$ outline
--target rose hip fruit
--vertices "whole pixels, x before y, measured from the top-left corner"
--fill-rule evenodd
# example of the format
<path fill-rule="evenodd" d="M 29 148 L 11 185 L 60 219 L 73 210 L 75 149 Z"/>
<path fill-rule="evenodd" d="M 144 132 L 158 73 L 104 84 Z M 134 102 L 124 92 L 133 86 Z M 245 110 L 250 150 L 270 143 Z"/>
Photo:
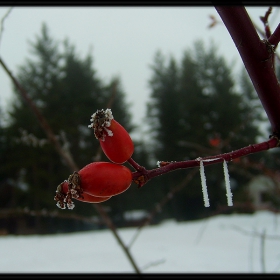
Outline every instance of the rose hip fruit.
<path fill-rule="evenodd" d="M 88 126 L 94 129 L 95 136 L 99 141 L 102 149 L 108 159 L 117 164 L 121 164 L 127 161 L 132 155 L 134 151 L 134 145 L 132 140 L 129 134 L 121 124 L 114 120 L 112 113 L 110 109 L 106 109 L 105 111 L 102 109 L 93 114 L 91 120 L 92 124 Z"/>
<path fill-rule="evenodd" d="M 69 209 L 74 209 L 74 204 L 72 198 L 87 202 L 100 202 L 108 200 L 112 196 L 122 193 L 129 188 L 132 182 L 132 172 L 125 166 L 108 162 L 94 162 L 87 165 L 79 171 L 76 171 L 69 176 L 68 180 L 63 182 L 57 187 L 56 194 L 54 198 L 57 202 L 57 206 L 62 209 L 68 208 Z"/>
<path fill-rule="evenodd" d="M 98 203 L 106 201 L 110 199 L 112 197 L 110 196 L 98 197 L 90 195 L 86 193 L 82 193 L 82 197 L 78 198 L 74 198 L 76 199 L 83 202 L 94 203 Z M 62 189 L 63 193 L 67 194 L 69 188 L 68 187 L 68 182 L 66 181 L 65 180 L 62 184 Z"/>
<path fill-rule="evenodd" d="M 95 162 L 87 165 L 78 172 L 80 179 L 80 186 L 84 192 L 94 196 L 102 196 L 100 197 L 109 196 L 113 196 L 121 193 L 128 189 L 132 182 L 132 172 L 125 166 L 108 162 Z"/>

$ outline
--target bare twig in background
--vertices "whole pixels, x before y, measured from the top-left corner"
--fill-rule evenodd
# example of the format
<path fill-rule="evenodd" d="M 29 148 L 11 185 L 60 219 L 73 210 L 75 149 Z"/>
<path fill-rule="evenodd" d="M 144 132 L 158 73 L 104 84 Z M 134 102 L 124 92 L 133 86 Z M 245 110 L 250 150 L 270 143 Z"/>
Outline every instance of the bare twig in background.
<path fill-rule="evenodd" d="M 260 237 L 261 246 L 260 247 L 260 261 L 263 274 L 266 270 L 265 265 L 265 237 L 266 239 L 265 229 L 264 229 Z"/>
<path fill-rule="evenodd" d="M 195 244 L 198 245 L 207 227 L 208 223 L 209 219 L 210 221 L 209 217 L 205 219 L 204 219 L 201 229 L 199 232 L 199 234 L 198 234 L 196 239 Z"/>
<path fill-rule="evenodd" d="M 14 76 L 2 59 L 1 57 L 0 59 L 0 63 L 18 90 L 20 94 L 26 102 L 29 107 L 34 114 L 42 128 L 46 134 L 48 139 L 52 145 L 54 145 L 55 149 L 58 153 L 66 162 L 70 169 L 74 171 L 79 170 L 78 166 L 76 164 L 70 154 L 66 154 L 64 150 L 57 139 L 56 135 L 55 135 L 46 119 L 44 117 L 41 113 L 38 108 L 28 95 L 26 91 L 25 90 Z"/>
<path fill-rule="evenodd" d="M 1 209 L 0 212 L 0 218 L 14 217 L 25 216 L 36 216 L 57 218 L 68 219 L 74 219 L 76 220 L 94 224 L 101 224 L 103 223 L 95 220 L 94 217 L 86 217 L 75 214 L 63 213 L 60 211 L 49 211 L 45 209 L 39 210 L 31 210 L 27 208 L 19 208 L 17 209 Z"/>
<path fill-rule="evenodd" d="M 6 13 L 1 20 L 0 25 L 0 44 L 1 46 L 1 41 L 4 30 L 4 22 L 5 20 L 11 12 L 13 8 L 14 7 L 10 7 Z"/>
<path fill-rule="evenodd" d="M 251 241 L 251 242 L 249 250 L 249 268 L 252 273 L 253 271 L 253 262 L 254 250 L 253 252 L 254 246 L 254 241 L 255 237 L 253 235 Z M 253 228 L 254 232 L 255 231 L 257 230 Z"/>
<path fill-rule="evenodd" d="M 198 152 L 209 155 L 215 155 L 219 152 L 221 152 L 220 149 L 216 148 L 209 148 L 204 146 L 197 143 L 192 142 L 188 141 L 179 141 L 178 144 L 179 146 L 184 147 L 188 147 L 196 149 Z"/>
<path fill-rule="evenodd" d="M 235 225 L 233 225 L 228 228 L 230 228 L 236 230 L 243 233 L 243 234 L 255 237 L 259 237 L 260 239 L 260 263 L 262 272 L 264 273 L 266 272 L 265 257 L 265 241 L 266 239 L 275 240 L 280 240 L 280 236 L 278 235 L 267 235 L 265 229 L 261 232 L 257 232 L 256 230 L 250 231 L 252 232 L 243 229 L 243 228 L 240 227 Z M 276 271 L 278 270 L 278 266 L 277 265 Z M 252 252 L 252 247 L 251 250 Z M 252 264 L 251 265 L 252 267 Z"/>
<path fill-rule="evenodd" d="M 79 170 L 78 166 L 73 159 L 71 154 L 65 152 L 58 140 L 49 124 L 33 101 L 31 99 L 28 94 L 18 81 L 13 75 L 1 58 L 0 59 L 0 63 L 8 75 L 11 79 L 21 95 L 24 99 L 31 110 L 35 115 L 39 123 L 46 134 L 50 142 L 54 147 L 57 152 L 66 162 L 66 163 L 72 172 Z M 94 204 L 95 208 L 115 237 L 128 258 L 136 273 L 140 274 L 140 271 L 129 251 L 122 240 L 118 234 L 112 221 L 104 210 L 102 206 L 98 204 Z"/>
<path fill-rule="evenodd" d="M 156 266 L 165 262 L 165 259 L 159 259 L 161 260 L 156 260 L 158 261 L 151 262 L 146 265 L 142 267 L 142 270 L 146 270 L 151 267 L 154 266 Z"/>
<path fill-rule="evenodd" d="M 130 248 L 131 248 L 136 239 L 139 235 L 141 231 L 145 226 L 149 225 L 152 220 L 157 213 L 161 211 L 161 210 L 168 201 L 172 199 L 175 193 L 179 191 L 184 187 L 191 181 L 193 177 L 199 170 L 198 169 L 194 169 L 188 173 L 184 180 L 183 180 L 178 184 L 173 187 L 159 203 L 157 203 L 155 207 L 150 212 L 148 216 L 143 222 L 137 229 L 128 246 Z"/>

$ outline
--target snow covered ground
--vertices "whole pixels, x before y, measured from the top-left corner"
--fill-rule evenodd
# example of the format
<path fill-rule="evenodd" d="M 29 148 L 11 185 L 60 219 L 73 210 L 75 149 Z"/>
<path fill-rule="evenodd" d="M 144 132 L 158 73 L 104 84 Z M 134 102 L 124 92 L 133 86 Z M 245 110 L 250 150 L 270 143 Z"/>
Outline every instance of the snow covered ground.
<path fill-rule="evenodd" d="M 131 252 L 142 273 L 260 273 L 264 271 L 268 273 L 280 273 L 280 215 L 263 211 L 252 215 L 239 214 L 227 215 L 221 215 L 203 220 L 178 223 L 174 221 L 167 221 L 159 225 L 144 228 L 131 247 Z M 50 235 L 16 236 L 9 235 L 0 237 L 0 273 L 134 273 L 133 269 L 121 248 L 109 230 L 102 230 L 78 233 Z M 130 243 L 136 231 L 135 227 L 118 230 L 126 245 Z"/>

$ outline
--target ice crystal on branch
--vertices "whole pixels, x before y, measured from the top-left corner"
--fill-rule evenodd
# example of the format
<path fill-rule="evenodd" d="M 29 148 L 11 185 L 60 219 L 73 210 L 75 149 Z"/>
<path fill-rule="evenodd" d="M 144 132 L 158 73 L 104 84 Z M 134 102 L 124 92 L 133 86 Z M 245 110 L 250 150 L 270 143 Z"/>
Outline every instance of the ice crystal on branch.
<path fill-rule="evenodd" d="M 233 206 L 232 195 L 230 186 L 230 182 L 228 169 L 226 161 L 224 159 L 223 164 L 224 175 L 225 179 L 226 193 L 228 206 Z"/>
<path fill-rule="evenodd" d="M 208 195 L 206 181 L 205 171 L 204 168 L 203 161 L 202 159 L 198 159 L 200 162 L 200 173 L 202 188 L 204 204 L 205 207 L 209 207 L 210 205 Z"/>

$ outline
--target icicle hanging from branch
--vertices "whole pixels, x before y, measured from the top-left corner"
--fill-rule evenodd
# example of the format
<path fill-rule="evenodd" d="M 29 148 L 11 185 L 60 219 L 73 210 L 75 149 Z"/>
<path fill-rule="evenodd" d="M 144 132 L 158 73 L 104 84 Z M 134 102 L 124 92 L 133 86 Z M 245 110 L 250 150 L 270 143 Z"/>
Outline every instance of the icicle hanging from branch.
<path fill-rule="evenodd" d="M 203 197 L 204 201 L 204 205 L 205 207 L 209 207 L 210 205 L 208 195 L 206 183 L 206 178 L 204 169 L 203 160 L 200 160 L 200 174 L 202 186 Z"/>
<path fill-rule="evenodd" d="M 232 196 L 233 196 L 231 192 L 230 183 L 229 174 L 227 164 L 225 160 L 224 159 L 223 164 L 224 175 L 225 179 L 226 193 L 228 206 L 233 206 Z"/>

